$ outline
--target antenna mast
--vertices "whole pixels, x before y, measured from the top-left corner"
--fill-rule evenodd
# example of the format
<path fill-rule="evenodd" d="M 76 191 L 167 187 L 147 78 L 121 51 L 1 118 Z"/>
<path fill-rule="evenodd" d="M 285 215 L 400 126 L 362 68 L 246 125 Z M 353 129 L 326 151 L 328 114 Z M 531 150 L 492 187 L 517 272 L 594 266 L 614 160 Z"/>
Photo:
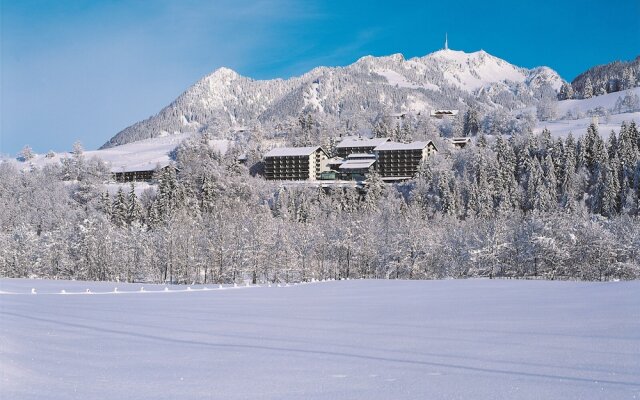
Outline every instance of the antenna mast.
<path fill-rule="evenodd" d="M 449 34 L 445 33 L 445 39 L 444 50 L 448 50 L 448 35 Z"/>

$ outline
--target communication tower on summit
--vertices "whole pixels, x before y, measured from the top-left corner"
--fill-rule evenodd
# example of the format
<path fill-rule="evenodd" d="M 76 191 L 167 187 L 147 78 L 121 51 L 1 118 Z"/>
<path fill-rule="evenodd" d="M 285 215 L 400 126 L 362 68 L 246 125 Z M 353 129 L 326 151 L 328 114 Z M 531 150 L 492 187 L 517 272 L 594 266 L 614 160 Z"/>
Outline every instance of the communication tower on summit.
<path fill-rule="evenodd" d="M 445 33 L 445 37 L 444 50 L 448 50 L 448 35 L 449 34 Z"/>

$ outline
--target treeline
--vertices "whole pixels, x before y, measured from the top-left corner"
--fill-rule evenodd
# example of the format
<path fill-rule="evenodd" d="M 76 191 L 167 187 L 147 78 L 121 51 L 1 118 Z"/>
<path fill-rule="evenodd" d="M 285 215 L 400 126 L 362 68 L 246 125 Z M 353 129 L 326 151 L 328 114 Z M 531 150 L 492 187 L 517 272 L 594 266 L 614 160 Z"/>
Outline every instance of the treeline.
<path fill-rule="evenodd" d="M 366 189 L 348 188 L 325 190 L 300 184 L 268 182 L 237 163 L 232 151 L 224 157 L 209 148 L 205 137 L 188 140 L 176 151 L 176 167 L 157 172 L 157 186 L 141 191 L 132 186 L 108 196 L 102 183 L 104 170 L 98 161 L 85 160 L 79 150 L 64 165 L 21 173 L 7 164 L 0 165 L 0 267 L 1 276 L 192 283 L 269 282 L 321 279 L 393 278 L 412 279 L 495 277 L 601 280 L 638 278 L 640 274 L 640 137 L 636 124 L 628 124 L 604 141 L 594 125 L 584 138 L 553 139 L 550 133 L 492 137 L 478 136 L 477 145 L 450 155 L 439 155 L 423 166 L 415 179 L 400 185 L 387 185 L 374 173 Z"/>
<path fill-rule="evenodd" d="M 636 87 L 640 84 L 640 55 L 633 60 L 626 62 L 617 61 L 612 63 L 596 66 L 589 69 L 575 78 L 570 84 L 566 83 L 562 86 L 558 96 L 558 100 L 574 99 L 584 99 L 609 93 L 627 90 Z"/>

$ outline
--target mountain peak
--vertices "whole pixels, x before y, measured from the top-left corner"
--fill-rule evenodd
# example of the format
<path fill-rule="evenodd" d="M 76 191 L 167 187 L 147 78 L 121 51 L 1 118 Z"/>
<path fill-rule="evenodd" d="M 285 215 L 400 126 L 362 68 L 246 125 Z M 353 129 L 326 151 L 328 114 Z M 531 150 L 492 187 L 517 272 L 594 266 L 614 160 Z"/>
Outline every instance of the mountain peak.
<path fill-rule="evenodd" d="M 235 79 L 241 76 L 238 73 L 231 69 L 226 67 L 220 67 L 208 76 L 214 77 L 223 78 Z"/>
<path fill-rule="evenodd" d="M 282 129 L 302 113 L 313 112 L 330 129 L 348 126 L 371 127 L 380 115 L 388 114 L 390 110 L 409 110 L 419 116 L 434 108 L 464 108 L 466 103 L 483 88 L 490 88 L 480 101 L 488 108 L 501 107 L 516 109 L 537 104 L 539 90 L 549 84 L 555 88 L 563 82 L 555 72 L 549 69 L 531 70 L 515 66 L 482 50 L 470 53 L 458 50 L 444 49 L 427 55 L 406 60 L 400 53 L 380 57 L 366 56 L 346 67 L 318 67 L 300 76 L 288 79 L 256 80 L 242 76 L 228 67 L 219 68 L 196 83 L 154 117 L 136 124 L 118 133 L 105 147 L 168 134 L 199 132 L 209 132 L 222 136 L 236 126 L 252 124 L 266 131 Z"/>
<path fill-rule="evenodd" d="M 383 56 L 376 56 L 370 55 L 364 56 L 358 59 L 355 64 L 359 64 L 368 63 L 379 61 L 384 61 L 401 62 L 405 61 L 404 55 L 401 53 L 396 53 L 391 55 Z"/>

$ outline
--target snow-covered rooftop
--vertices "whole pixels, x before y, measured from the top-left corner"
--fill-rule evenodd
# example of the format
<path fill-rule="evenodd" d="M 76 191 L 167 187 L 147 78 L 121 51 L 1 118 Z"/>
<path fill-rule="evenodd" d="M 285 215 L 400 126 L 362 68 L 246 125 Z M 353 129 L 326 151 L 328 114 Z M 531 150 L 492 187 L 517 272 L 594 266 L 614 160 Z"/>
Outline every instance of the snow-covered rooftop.
<path fill-rule="evenodd" d="M 348 169 L 367 169 L 371 167 L 376 161 L 375 159 L 371 160 L 371 159 L 367 160 L 357 159 L 355 160 L 348 160 L 341 164 L 340 168 L 341 170 Z"/>
<path fill-rule="evenodd" d="M 419 141 L 408 143 L 388 142 L 384 143 L 376 147 L 374 151 L 380 151 L 403 150 L 421 150 L 428 146 L 432 142 Z"/>
<path fill-rule="evenodd" d="M 375 154 L 367 153 L 352 153 L 347 156 L 347 159 L 374 159 L 376 158 Z"/>
<path fill-rule="evenodd" d="M 390 140 L 389 138 L 372 138 L 372 139 L 364 137 L 356 136 L 347 137 L 336 146 L 338 148 L 363 147 L 375 147 Z"/>
<path fill-rule="evenodd" d="M 467 137 L 459 137 L 455 138 L 451 138 L 448 140 L 452 143 L 467 143 L 471 141 L 471 138 Z"/>
<path fill-rule="evenodd" d="M 319 146 L 313 146 L 309 147 L 285 147 L 275 148 L 269 151 L 264 157 L 271 157 L 294 156 L 308 156 L 315 152 L 322 147 Z"/>
<path fill-rule="evenodd" d="M 157 169 L 163 168 L 170 165 L 171 161 L 167 160 L 163 160 L 155 162 L 145 162 L 118 167 L 119 166 L 112 165 L 109 172 L 116 173 L 130 172 L 149 171 L 153 171 Z"/>

